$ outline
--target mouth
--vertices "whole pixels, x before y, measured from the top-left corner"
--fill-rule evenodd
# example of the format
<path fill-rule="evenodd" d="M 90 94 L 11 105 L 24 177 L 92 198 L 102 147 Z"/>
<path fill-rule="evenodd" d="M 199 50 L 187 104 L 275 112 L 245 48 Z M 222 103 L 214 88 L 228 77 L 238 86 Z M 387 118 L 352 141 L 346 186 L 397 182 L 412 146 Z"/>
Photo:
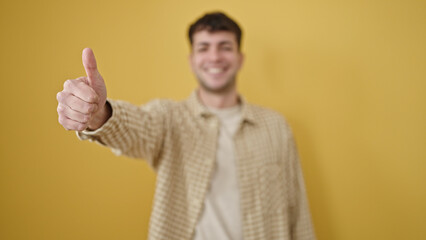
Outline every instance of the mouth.
<path fill-rule="evenodd" d="M 222 75 L 226 72 L 227 68 L 225 67 L 210 67 L 205 69 L 205 72 L 210 75 L 213 76 L 217 77 Z"/>

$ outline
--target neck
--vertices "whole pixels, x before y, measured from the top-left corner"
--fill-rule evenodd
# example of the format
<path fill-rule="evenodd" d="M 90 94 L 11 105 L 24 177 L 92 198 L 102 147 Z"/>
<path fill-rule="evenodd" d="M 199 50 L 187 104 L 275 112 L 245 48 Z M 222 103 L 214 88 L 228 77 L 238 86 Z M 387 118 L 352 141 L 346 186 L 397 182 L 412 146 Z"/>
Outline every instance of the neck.
<path fill-rule="evenodd" d="M 206 91 L 201 88 L 199 88 L 197 92 L 199 97 L 199 98 L 203 104 L 209 107 L 216 108 L 226 108 L 234 106 L 238 104 L 238 95 L 236 89 L 231 90 L 224 93 L 214 93 Z"/>

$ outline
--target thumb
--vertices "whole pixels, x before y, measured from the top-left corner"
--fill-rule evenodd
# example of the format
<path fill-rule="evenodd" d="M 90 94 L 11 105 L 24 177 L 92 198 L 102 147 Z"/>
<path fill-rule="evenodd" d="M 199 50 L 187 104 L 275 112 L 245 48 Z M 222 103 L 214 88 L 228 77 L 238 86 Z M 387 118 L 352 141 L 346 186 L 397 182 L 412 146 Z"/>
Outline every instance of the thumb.
<path fill-rule="evenodd" d="M 85 48 L 83 51 L 82 56 L 82 60 L 84 68 L 88 78 L 89 84 L 91 86 L 97 85 L 98 81 L 102 81 L 101 75 L 98 71 L 95 57 L 93 51 L 89 48 Z"/>

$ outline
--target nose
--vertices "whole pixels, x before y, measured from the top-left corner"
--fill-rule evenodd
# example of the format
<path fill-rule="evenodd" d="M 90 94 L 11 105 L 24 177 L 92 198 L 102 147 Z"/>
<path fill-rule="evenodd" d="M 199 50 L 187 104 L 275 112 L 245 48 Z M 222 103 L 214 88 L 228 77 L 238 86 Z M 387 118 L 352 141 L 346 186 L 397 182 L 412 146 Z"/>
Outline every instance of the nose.
<path fill-rule="evenodd" d="M 209 60 L 213 62 L 217 62 L 220 61 L 221 57 L 220 52 L 218 49 L 212 48 L 210 52 L 209 50 Z"/>

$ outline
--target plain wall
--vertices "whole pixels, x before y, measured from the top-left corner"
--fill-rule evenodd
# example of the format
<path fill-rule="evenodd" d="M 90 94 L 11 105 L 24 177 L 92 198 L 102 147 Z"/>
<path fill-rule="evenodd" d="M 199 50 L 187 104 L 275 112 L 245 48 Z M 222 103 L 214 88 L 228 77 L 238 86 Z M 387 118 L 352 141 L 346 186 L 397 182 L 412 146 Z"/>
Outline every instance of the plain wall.
<path fill-rule="evenodd" d="M 288 119 L 294 131 L 301 157 L 316 232 L 319 240 L 426 239 L 426 2 L 413 0 L 365 1 L 223 1 L 164 1 L 64 1 L 43 0 L 39 1 L 0 1 L 0 98 L 1 115 L 0 129 L 0 239 L 56 240 L 61 239 L 146 239 L 155 181 L 155 175 L 143 161 L 116 156 L 107 149 L 92 143 L 79 141 L 73 132 L 67 132 L 57 123 L 56 95 L 65 80 L 85 75 L 81 60 L 81 52 L 84 47 L 93 47 L 100 71 L 106 81 L 109 97 L 141 104 L 155 98 L 185 99 L 197 85 L 187 62 L 189 50 L 186 34 L 189 23 L 208 11 L 223 10 L 238 21 L 244 30 L 243 45 L 246 61 L 238 80 L 240 91 L 248 101 L 278 110 Z"/>

